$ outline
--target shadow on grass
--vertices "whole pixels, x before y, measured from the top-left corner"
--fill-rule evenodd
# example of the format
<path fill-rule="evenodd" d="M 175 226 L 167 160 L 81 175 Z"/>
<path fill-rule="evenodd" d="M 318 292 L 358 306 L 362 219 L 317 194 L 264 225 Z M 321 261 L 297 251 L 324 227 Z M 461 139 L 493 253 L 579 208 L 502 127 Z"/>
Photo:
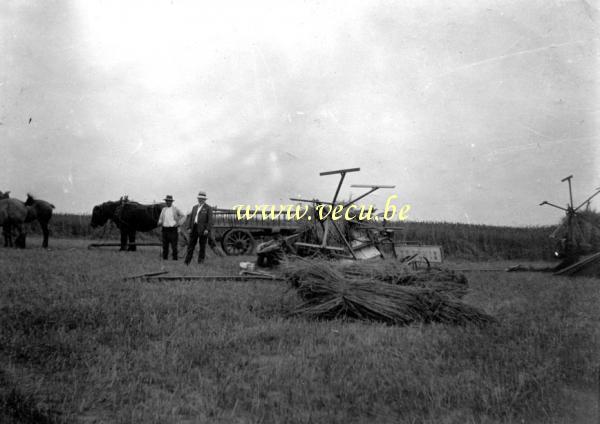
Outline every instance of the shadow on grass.
<path fill-rule="evenodd" d="M 7 424 L 53 424 L 65 421 L 59 419 L 57 415 L 48 411 L 43 411 L 39 409 L 33 397 L 24 395 L 8 378 L 4 371 L 0 370 L 0 422 Z"/>

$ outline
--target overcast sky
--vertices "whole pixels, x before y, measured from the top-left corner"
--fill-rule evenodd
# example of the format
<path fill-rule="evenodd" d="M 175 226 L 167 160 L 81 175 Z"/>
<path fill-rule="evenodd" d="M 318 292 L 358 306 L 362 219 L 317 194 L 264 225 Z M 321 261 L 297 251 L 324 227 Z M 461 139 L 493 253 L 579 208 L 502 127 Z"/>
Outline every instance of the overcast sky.
<path fill-rule="evenodd" d="M 410 219 L 513 225 L 551 224 L 560 220 L 560 211 L 538 205 L 543 199 L 565 205 L 569 194 L 562 178 L 572 173 L 576 200 L 582 201 L 600 185 L 599 1 L 346 1 L 201 2 L 195 1 L 9 1 L 0 2 L 0 190 L 11 190 L 14 197 L 23 199 L 28 191 L 55 204 L 58 212 L 91 212 L 93 205 L 125 195 L 142 202 L 160 201 L 166 194 L 173 194 L 176 206 L 189 211 L 199 190 L 207 191 L 210 204 L 226 207 L 241 203 L 289 203 L 289 196 L 331 198 L 337 182 L 336 176 L 318 177 L 321 171 L 360 166 L 361 173 L 349 174 L 341 196 L 360 193 L 348 184 L 391 184 L 397 187 L 366 199 L 382 207 L 387 195 L 398 194 L 397 204 L 410 203 Z M 600 195 L 593 205 L 600 210 Z"/>

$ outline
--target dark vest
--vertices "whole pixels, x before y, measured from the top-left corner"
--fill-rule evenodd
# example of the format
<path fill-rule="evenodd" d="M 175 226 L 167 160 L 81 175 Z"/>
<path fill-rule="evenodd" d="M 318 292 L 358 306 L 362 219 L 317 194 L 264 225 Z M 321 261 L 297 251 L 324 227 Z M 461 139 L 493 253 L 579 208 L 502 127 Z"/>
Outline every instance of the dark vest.
<path fill-rule="evenodd" d="M 193 225 L 197 225 L 197 230 L 200 234 L 205 230 L 210 230 L 212 227 L 212 208 L 205 203 L 198 215 L 197 223 L 194 222 L 198 208 L 201 206 L 197 204 L 192 208 L 192 212 L 190 218 L 190 229 L 193 229 Z"/>

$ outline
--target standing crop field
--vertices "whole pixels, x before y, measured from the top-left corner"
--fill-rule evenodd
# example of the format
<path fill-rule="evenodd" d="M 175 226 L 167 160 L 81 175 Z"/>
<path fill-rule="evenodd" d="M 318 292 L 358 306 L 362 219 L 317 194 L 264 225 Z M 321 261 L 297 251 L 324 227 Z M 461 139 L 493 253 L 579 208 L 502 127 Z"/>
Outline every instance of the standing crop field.
<path fill-rule="evenodd" d="M 445 255 L 450 255 L 455 258 L 475 260 L 524 259 L 534 260 L 543 259 L 552 260 L 556 242 L 548 237 L 555 227 L 548 226 L 519 228 L 515 227 L 480 225 L 457 223 L 435 222 L 391 222 L 388 227 L 396 228 L 395 237 L 396 241 L 417 241 L 427 244 L 441 245 Z M 119 234 L 113 223 L 105 227 L 93 229 L 89 224 L 92 216 L 81 214 L 62 214 L 58 213 L 53 216 L 50 226 L 52 237 L 71 238 L 91 238 L 101 241 L 105 238 L 119 239 Z M 161 239 L 158 229 L 151 232 L 138 234 L 140 240 L 156 241 Z M 28 233 L 38 235 L 42 233 L 38 223 L 34 222 L 28 227 Z"/>
<path fill-rule="evenodd" d="M 533 273 L 469 272 L 470 293 L 463 300 L 493 315 L 499 323 L 481 328 L 438 324 L 399 326 L 345 320 L 317 321 L 286 315 L 300 301 L 284 282 L 244 282 L 222 281 L 148 283 L 137 280 L 122 281 L 125 276 L 164 269 L 174 274 L 237 274 L 237 262 L 251 258 L 208 258 L 205 267 L 186 267 L 180 262 L 160 262 L 158 248 L 148 248 L 132 253 L 87 250 L 85 240 L 55 240 L 51 251 L 38 249 L 38 240 L 32 239 L 28 250 L 0 249 L 0 422 L 29 423 L 77 422 L 158 423 L 405 423 L 595 423 L 600 331 L 600 285 L 597 279 L 568 279 Z"/>

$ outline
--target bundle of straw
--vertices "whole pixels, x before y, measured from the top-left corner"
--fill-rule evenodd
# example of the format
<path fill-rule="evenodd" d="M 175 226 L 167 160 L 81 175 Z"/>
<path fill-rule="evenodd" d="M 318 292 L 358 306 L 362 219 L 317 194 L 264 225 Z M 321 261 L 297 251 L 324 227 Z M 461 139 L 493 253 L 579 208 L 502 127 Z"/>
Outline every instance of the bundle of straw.
<path fill-rule="evenodd" d="M 409 265 L 401 262 L 393 261 L 369 260 L 371 261 L 359 261 L 348 264 L 332 264 L 335 268 L 348 277 L 365 278 L 393 284 L 428 288 L 460 298 L 464 297 L 468 292 L 468 282 L 464 274 L 457 273 L 451 270 L 438 268 L 421 269 L 415 270 Z"/>
<path fill-rule="evenodd" d="M 288 265 L 284 274 L 304 301 L 293 313 L 318 318 L 333 318 L 344 317 L 385 322 L 392 324 L 408 324 L 414 322 L 437 322 L 453 324 L 461 324 L 472 323 L 481 325 L 493 322 L 493 318 L 478 309 L 450 296 L 430 288 L 395 285 L 364 277 L 349 277 L 338 270 L 330 263 L 323 261 L 302 261 Z"/>

